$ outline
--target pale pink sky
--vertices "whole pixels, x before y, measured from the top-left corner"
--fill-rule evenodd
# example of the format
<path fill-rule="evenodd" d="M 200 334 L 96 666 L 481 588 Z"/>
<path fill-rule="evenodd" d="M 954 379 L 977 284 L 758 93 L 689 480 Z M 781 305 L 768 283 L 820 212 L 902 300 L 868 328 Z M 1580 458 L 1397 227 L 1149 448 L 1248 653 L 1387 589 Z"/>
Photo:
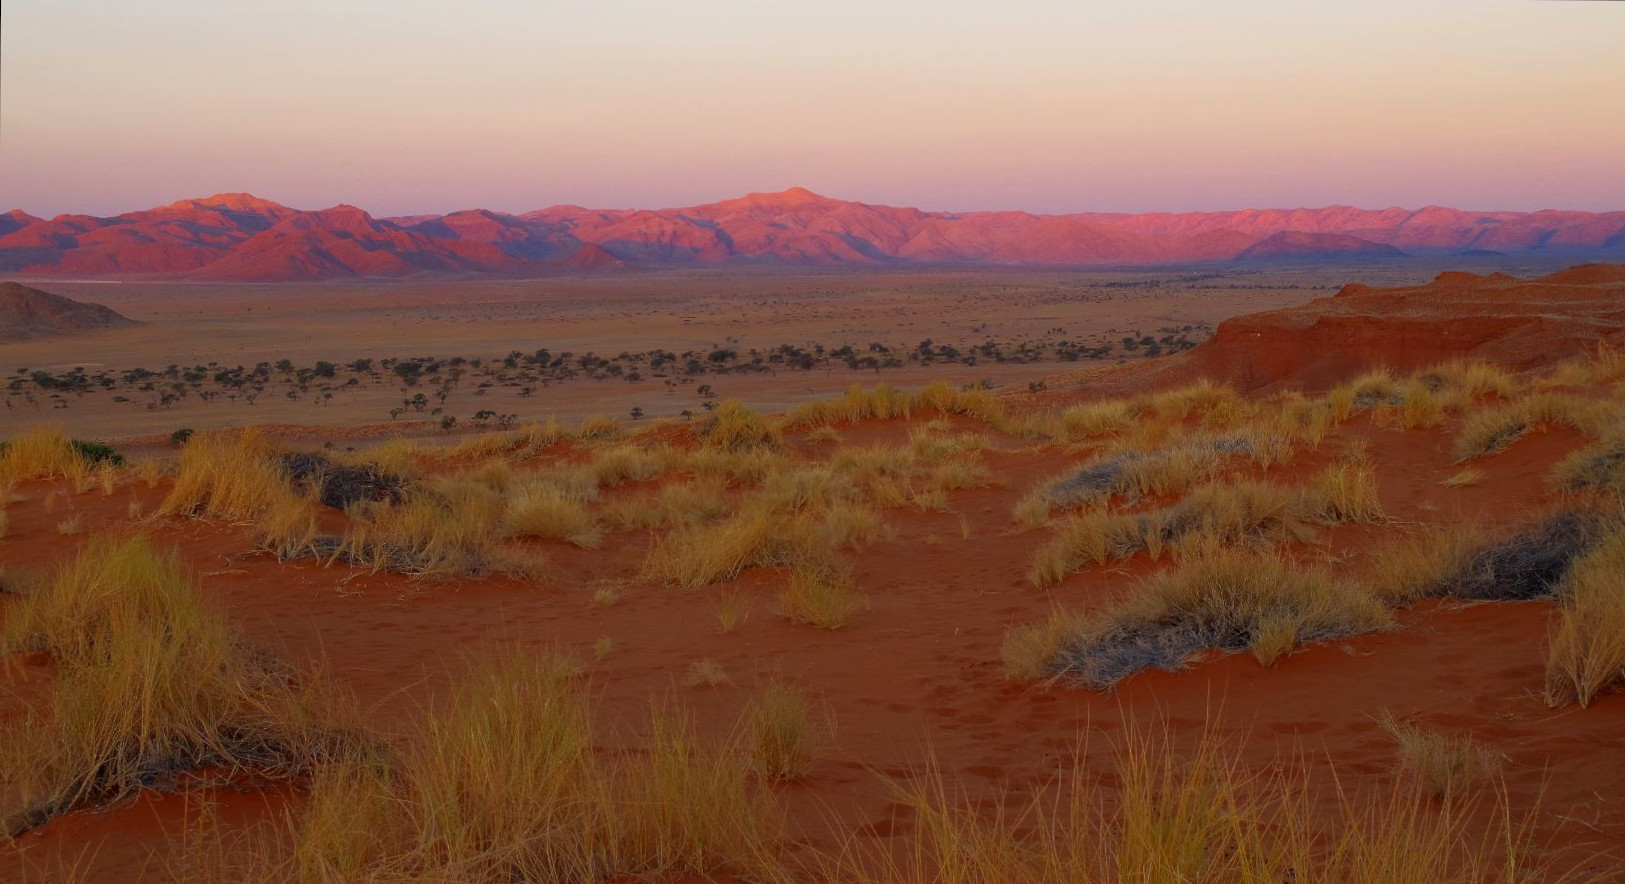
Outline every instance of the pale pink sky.
<path fill-rule="evenodd" d="M 0 38 L 0 208 L 113 213 L 221 191 L 247 191 L 304 208 L 351 202 L 382 215 L 474 207 L 519 211 L 563 202 L 606 207 L 683 205 L 798 184 L 834 196 L 939 209 L 1168 210 L 1327 205 L 1625 209 L 1625 3 L 1518 0 L 1273 0 L 1136 2 L 823 0 L 462 0 L 252 0 L 6 0 Z"/>

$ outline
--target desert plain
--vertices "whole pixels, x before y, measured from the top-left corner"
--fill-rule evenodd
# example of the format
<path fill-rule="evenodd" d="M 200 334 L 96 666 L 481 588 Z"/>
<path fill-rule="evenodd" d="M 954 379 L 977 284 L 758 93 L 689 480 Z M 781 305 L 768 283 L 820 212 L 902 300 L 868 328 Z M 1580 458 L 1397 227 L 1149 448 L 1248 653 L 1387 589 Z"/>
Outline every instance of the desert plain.
<path fill-rule="evenodd" d="M 1625 698 L 1615 693 L 1625 671 L 1625 267 L 1464 257 L 1258 268 L 839 271 L 668 271 L 510 280 L 298 284 L 24 281 L 117 311 L 138 325 L 0 344 L 3 518 L 0 539 L 1 878 L 10 881 L 1429 881 L 1620 880 L 1625 874 Z"/>

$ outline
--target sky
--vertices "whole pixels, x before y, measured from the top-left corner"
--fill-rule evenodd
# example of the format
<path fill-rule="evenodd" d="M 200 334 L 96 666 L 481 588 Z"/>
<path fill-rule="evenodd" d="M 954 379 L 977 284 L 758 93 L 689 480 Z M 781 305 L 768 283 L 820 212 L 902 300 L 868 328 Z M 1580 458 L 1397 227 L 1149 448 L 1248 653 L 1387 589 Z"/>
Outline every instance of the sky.
<path fill-rule="evenodd" d="M 6 0 L 0 16 L 0 209 L 111 214 L 219 192 L 244 191 L 306 209 L 350 202 L 382 216 L 477 207 L 517 212 L 562 203 L 608 208 L 680 206 L 799 185 L 839 198 L 940 210 L 1161 211 L 1310 206 L 1625 209 L 1625 3 L 1545 0 L 1185 0 L 1093 2 L 1077 0 L 276 0 Z"/>

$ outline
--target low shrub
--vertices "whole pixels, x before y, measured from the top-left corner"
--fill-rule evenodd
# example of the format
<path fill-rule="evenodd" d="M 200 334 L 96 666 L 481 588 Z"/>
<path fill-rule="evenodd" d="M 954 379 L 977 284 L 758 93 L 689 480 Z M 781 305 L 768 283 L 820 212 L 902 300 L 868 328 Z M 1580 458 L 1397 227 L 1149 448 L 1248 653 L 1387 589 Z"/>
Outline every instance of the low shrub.
<path fill-rule="evenodd" d="M 1036 630 L 1055 645 L 1048 672 L 1103 690 L 1136 672 L 1153 666 L 1171 670 L 1183 667 L 1191 656 L 1203 650 L 1250 651 L 1266 666 L 1296 645 L 1375 630 L 1389 623 L 1389 610 L 1369 593 L 1275 554 L 1218 548 L 1188 558 L 1173 569 L 1151 576 L 1119 602 L 1085 617 L 1062 615 Z M 1025 649 L 1016 658 L 1033 658 L 1036 635 L 1022 632 L 1007 639 Z M 1066 624 L 1067 631 L 1056 630 L 1056 623 Z"/>

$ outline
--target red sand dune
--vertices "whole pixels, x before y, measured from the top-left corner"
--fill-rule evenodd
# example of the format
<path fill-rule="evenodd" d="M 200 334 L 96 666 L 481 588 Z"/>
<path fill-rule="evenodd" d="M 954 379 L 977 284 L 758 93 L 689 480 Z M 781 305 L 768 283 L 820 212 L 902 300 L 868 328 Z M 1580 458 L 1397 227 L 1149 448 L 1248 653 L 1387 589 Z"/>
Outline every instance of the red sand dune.
<path fill-rule="evenodd" d="M 0 217 L 0 271 L 36 275 L 190 277 L 232 281 L 282 281 L 445 273 L 537 274 L 580 271 L 566 261 L 590 244 L 636 266 L 713 264 L 882 265 L 903 263 L 1085 266 L 1259 260 L 1396 257 L 1403 254 L 1536 253 L 1598 257 L 1625 253 L 1625 212 L 1473 212 L 1444 208 L 1366 210 L 1347 207 L 1195 213 L 1037 215 L 1023 212 L 934 212 L 831 199 L 796 188 L 688 208 L 597 210 L 562 205 L 516 215 L 482 210 L 378 219 L 350 205 L 306 212 L 244 194 L 222 194 L 108 218 L 71 214 L 43 220 L 17 210 Z"/>
<path fill-rule="evenodd" d="M 1526 281 L 1504 274 L 1443 273 L 1426 285 L 1383 290 L 1356 283 L 1344 286 L 1335 297 L 1318 299 L 1300 307 L 1235 317 L 1220 324 L 1213 339 L 1173 359 L 1123 372 L 1112 384 L 1177 383 L 1204 376 L 1251 392 L 1289 386 L 1312 390 L 1329 387 L 1358 372 L 1382 366 L 1409 372 L 1455 358 L 1482 358 L 1520 371 L 1545 366 L 1605 341 L 1625 344 L 1625 264 L 1595 264 L 1576 267 Z"/>

